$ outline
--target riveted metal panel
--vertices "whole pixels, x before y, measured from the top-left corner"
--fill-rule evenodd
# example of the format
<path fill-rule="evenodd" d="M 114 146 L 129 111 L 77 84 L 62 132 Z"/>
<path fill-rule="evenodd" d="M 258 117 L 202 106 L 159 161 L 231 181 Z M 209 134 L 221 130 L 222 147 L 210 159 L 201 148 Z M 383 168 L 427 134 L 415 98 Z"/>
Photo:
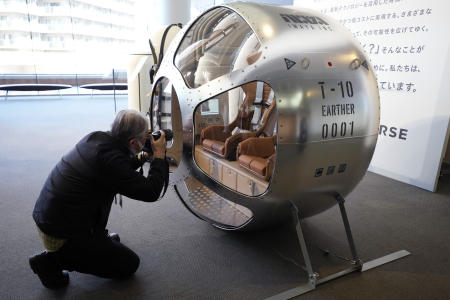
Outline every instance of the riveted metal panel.
<path fill-rule="evenodd" d="M 354 39 L 350 32 L 337 22 L 317 12 L 245 2 L 236 2 L 224 6 L 238 13 L 256 33 L 261 43 L 261 55 L 255 63 L 241 68 L 237 68 L 195 89 L 187 87 L 182 76 L 174 64 L 174 58 L 181 40 L 190 27 L 190 23 L 184 27 L 173 40 L 165 56 L 157 76 L 168 78 L 177 94 L 181 114 L 182 132 L 179 137 L 183 146 L 182 157 L 175 172 L 171 176 L 172 183 L 176 185 L 185 201 L 189 201 L 189 191 L 184 183 L 185 179 L 191 176 L 220 197 L 249 209 L 253 215 L 251 221 L 237 229 L 267 226 L 289 216 L 288 203 L 293 200 L 300 208 L 300 214 L 305 217 L 320 213 L 335 204 L 334 196 L 337 192 L 344 197 L 351 192 L 365 174 L 375 148 L 379 123 L 379 95 L 374 72 L 358 41 Z M 274 91 L 277 101 L 278 136 L 276 166 L 269 187 L 265 193 L 257 197 L 247 196 L 219 183 L 200 169 L 194 159 L 193 115 L 196 107 L 203 101 L 248 82 L 261 81 L 268 83 Z"/>

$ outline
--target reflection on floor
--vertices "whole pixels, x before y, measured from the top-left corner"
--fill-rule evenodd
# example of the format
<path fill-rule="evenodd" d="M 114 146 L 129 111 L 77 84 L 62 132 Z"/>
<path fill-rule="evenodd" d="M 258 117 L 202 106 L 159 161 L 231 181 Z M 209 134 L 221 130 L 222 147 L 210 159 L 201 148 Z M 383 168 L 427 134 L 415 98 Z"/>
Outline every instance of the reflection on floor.
<path fill-rule="evenodd" d="M 213 154 L 206 151 L 198 144 L 195 148 L 195 160 L 201 169 L 210 176 L 219 182 L 232 189 L 244 194 L 252 196 L 256 196 L 260 195 L 266 191 L 269 184 L 268 182 L 257 177 L 245 169 L 241 167 L 237 161 L 230 161 L 220 158 Z"/>
<path fill-rule="evenodd" d="M 189 200 L 190 202 L 197 212 L 208 218 L 217 222 L 218 223 L 233 227 L 238 227 L 243 225 L 251 219 L 253 215 L 251 211 L 245 207 L 225 199 L 221 197 L 197 180 L 192 177 L 188 177 L 185 182 L 189 192 Z"/>

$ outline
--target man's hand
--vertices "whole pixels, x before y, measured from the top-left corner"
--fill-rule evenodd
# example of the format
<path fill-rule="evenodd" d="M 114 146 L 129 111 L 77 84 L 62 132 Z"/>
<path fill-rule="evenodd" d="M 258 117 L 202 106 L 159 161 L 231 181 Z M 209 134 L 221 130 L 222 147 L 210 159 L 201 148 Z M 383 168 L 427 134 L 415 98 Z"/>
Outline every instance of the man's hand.
<path fill-rule="evenodd" d="M 160 138 L 156 141 L 154 140 L 153 136 L 151 136 L 152 142 L 152 146 L 153 154 L 155 158 L 159 158 L 164 159 L 165 155 L 166 147 L 166 142 L 165 135 L 164 131 L 161 130 L 160 132 L 161 134 Z"/>
<path fill-rule="evenodd" d="M 146 160 L 144 161 L 149 161 L 149 160 L 151 157 L 149 153 L 144 151 L 142 152 L 143 158 Z"/>

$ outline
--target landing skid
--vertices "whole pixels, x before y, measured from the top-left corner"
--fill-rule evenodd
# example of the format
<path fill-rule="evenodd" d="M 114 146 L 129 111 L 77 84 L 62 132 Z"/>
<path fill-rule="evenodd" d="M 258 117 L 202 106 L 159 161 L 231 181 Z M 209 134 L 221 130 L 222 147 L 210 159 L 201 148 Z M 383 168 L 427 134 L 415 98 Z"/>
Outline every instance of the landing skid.
<path fill-rule="evenodd" d="M 320 279 L 320 275 L 314 271 L 308 251 L 301 226 L 301 222 L 298 209 L 292 202 L 292 213 L 298 239 L 300 245 L 306 268 L 309 277 L 308 282 L 297 287 L 265 299 L 268 300 L 290 299 L 314 290 L 317 286 L 354 272 L 363 272 L 404 257 L 411 254 L 405 250 L 401 250 L 367 262 L 363 262 L 359 259 L 351 232 L 350 226 L 344 204 L 345 199 L 337 194 L 336 199 L 339 205 L 340 210 L 345 229 L 348 242 L 352 256 L 351 264 L 354 266 L 338 272 Z"/>

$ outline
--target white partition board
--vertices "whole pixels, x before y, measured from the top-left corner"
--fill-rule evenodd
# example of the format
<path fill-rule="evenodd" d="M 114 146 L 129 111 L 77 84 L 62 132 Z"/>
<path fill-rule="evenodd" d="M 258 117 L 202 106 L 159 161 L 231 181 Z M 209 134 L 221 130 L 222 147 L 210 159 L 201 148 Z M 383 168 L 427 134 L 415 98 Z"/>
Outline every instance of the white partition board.
<path fill-rule="evenodd" d="M 377 76 L 381 102 L 381 117 L 378 143 L 369 170 L 431 191 L 435 191 L 439 172 L 445 152 L 449 133 L 450 101 L 450 53 L 449 49 L 450 31 L 450 2 L 437 0 L 422 1 L 418 0 L 375 0 L 371 1 L 353 0 L 295 0 L 293 6 L 313 9 L 337 19 L 352 32 L 361 43 L 369 57 Z"/>

